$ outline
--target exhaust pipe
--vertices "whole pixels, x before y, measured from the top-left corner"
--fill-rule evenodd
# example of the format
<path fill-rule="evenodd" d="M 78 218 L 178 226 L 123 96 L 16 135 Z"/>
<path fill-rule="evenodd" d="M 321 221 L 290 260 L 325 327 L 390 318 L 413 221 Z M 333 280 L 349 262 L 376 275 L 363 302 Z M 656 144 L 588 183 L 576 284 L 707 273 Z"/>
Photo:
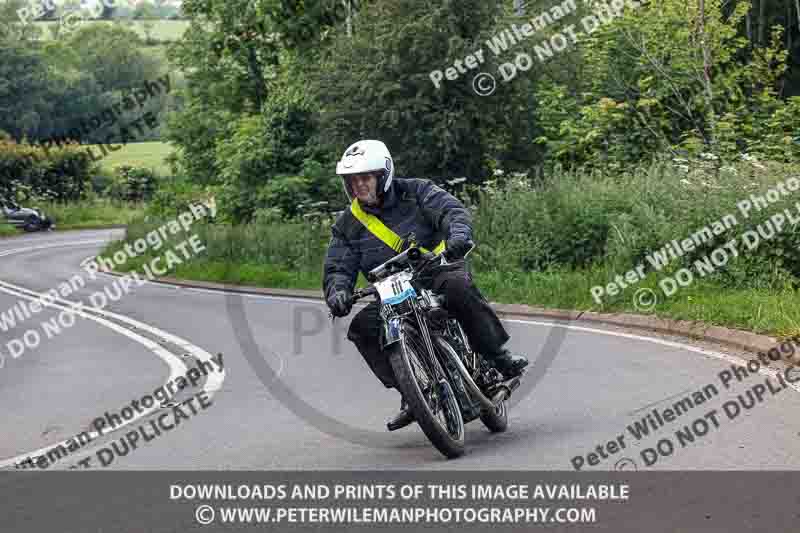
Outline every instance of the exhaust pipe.
<path fill-rule="evenodd" d="M 469 391 L 473 396 L 481 405 L 482 409 L 489 410 L 494 410 L 497 406 L 492 400 L 486 397 L 474 381 L 461 360 L 449 344 L 437 336 L 435 340 L 439 347 L 447 353 L 449 357 L 455 364 L 457 369 Z"/>
<path fill-rule="evenodd" d="M 503 401 L 510 397 L 510 396 L 514 390 L 520 386 L 520 377 L 518 376 L 497 385 L 497 392 L 493 395 L 492 399 L 493 405 L 498 406 Z"/>
<path fill-rule="evenodd" d="M 474 381 L 460 359 L 449 344 L 436 336 L 435 340 L 441 348 L 445 350 L 455 364 L 461 376 L 469 391 L 478 401 L 484 410 L 494 411 L 499 404 L 511 395 L 514 390 L 520 386 L 520 376 L 515 377 L 499 384 L 494 388 L 496 392 L 492 395 L 491 399 L 486 397 Z"/>

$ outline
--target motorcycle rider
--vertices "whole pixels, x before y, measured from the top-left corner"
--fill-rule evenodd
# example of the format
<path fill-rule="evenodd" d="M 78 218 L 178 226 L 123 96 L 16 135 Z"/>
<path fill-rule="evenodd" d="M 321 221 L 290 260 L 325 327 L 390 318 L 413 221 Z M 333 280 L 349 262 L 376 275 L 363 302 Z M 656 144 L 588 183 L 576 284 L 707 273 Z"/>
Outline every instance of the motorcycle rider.
<path fill-rule="evenodd" d="M 332 235 L 324 265 L 323 288 L 327 304 L 334 316 L 345 317 L 352 308 L 353 290 L 359 271 L 365 274 L 404 250 L 408 242 L 398 236 L 415 234 L 418 245 L 436 253 L 444 252 L 447 260 L 454 263 L 440 268 L 425 282 L 426 287 L 444 295 L 446 309 L 460 322 L 472 347 L 508 379 L 521 374 L 528 361 L 524 357 L 511 354 L 501 346 L 510 338 L 494 311 L 473 283 L 471 274 L 462 259 L 472 246 L 472 225 L 470 213 L 459 200 L 428 180 L 395 178 L 393 160 L 385 143 L 375 140 L 361 140 L 348 147 L 336 167 L 351 205 L 338 218 L 332 228 Z M 396 388 L 395 378 L 386 353 L 380 350 L 380 303 L 372 301 L 353 318 L 347 336 L 356 346 L 373 372 L 387 388 Z M 408 426 L 414 419 L 403 399 L 400 413 L 388 422 L 389 431 Z"/>

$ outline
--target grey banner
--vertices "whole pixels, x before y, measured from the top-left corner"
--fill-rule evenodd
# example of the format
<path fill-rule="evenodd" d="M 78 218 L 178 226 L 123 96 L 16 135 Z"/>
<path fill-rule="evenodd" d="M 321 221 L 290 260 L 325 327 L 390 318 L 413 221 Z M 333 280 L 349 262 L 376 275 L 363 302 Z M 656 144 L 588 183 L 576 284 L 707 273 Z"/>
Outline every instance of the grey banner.
<path fill-rule="evenodd" d="M 800 518 L 800 472 L 620 472 L 598 473 L 552 472 L 396 472 L 177 472 L 9 472 L 0 474 L 0 530 L 7 532 L 82 532 L 293 531 L 486 531 L 490 528 L 506 531 L 548 531 L 689 532 L 797 531 Z"/>

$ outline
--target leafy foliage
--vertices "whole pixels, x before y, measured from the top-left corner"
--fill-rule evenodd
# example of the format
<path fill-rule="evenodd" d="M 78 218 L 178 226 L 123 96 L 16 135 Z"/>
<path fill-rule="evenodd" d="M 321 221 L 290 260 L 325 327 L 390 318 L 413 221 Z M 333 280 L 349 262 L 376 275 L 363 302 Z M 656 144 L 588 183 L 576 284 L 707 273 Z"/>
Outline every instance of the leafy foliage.
<path fill-rule="evenodd" d="M 157 189 L 159 182 L 159 178 L 151 169 L 126 165 L 122 165 L 115 168 L 115 175 L 109 187 L 108 192 L 113 199 L 129 202 L 142 202 L 150 200 Z"/>
<path fill-rule="evenodd" d="M 91 186 L 92 161 L 88 154 L 74 145 L 70 145 L 46 151 L 39 147 L 26 144 L 18 144 L 12 141 L 0 140 L 0 194 L 26 199 L 33 196 L 50 200 L 65 201 L 79 199 Z"/>
<path fill-rule="evenodd" d="M 376 138 L 385 141 L 395 156 L 396 166 L 402 174 L 439 179 L 464 176 L 477 183 L 487 176 L 494 138 L 499 134 L 508 146 L 512 132 L 505 128 L 501 117 L 513 115 L 514 90 L 521 90 L 525 83 L 514 86 L 492 97 L 479 97 L 472 89 L 472 76 L 465 75 L 455 82 L 445 82 L 438 90 L 429 77 L 430 72 L 448 67 L 447 60 L 460 59 L 480 48 L 479 43 L 491 35 L 495 18 L 500 12 L 496 3 L 472 0 L 431 5 L 410 0 L 380 2 L 359 14 L 357 29 L 352 37 L 340 32 L 319 67 L 317 76 L 321 106 L 322 134 L 331 151 L 338 156 L 344 148 L 359 138 Z"/>
<path fill-rule="evenodd" d="M 42 44 L 16 38 L 11 31 L 4 39 L 0 30 L 0 127 L 18 141 L 26 138 L 33 141 L 42 141 L 55 137 L 68 136 L 70 131 L 80 130 L 79 125 L 120 100 L 123 92 L 155 78 L 161 67 L 158 61 L 142 50 L 143 44 L 135 32 L 123 28 L 106 25 L 85 25 L 67 37 Z M 83 135 L 82 141 L 100 141 L 97 130 Z"/>
<path fill-rule="evenodd" d="M 699 0 L 666 0 L 625 11 L 611 23 L 603 25 L 581 40 L 576 53 L 584 68 L 584 75 L 571 83 L 543 83 L 537 88 L 538 106 L 537 117 L 544 132 L 536 141 L 546 147 L 554 159 L 568 165 L 588 165 L 616 169 L 649 158 L 657 151 L 683 149 L 695 155 L 706 150 L 729 159 L 747 152 L 789 161 L 800 155 L 800 145 L 790 142 L 792 133 L 797 131 L 796 101 L 780 99 L 777 89 L 786 71 L 787 51 L 782 48 L 782 29 L 776 28 L 769 43 L 754 49 L 739 30 L 751 6 L 749 1 L 732 3 L 719 0 L 707 0 L 701 13 Z"/>

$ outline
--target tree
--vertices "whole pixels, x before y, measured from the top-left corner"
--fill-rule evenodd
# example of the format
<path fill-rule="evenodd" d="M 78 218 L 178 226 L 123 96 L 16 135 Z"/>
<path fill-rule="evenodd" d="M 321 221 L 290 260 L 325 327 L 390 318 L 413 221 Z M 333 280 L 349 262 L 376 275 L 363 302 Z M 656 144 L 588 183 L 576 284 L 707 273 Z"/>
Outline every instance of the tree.
<path fill-rule="evenodd" d="M 501 13 L 496 3 L 473 0 L 428 5 L 412 0 L 400 0 L 392 2 L 379 2 L 362 8 L 355 19 L 357 25 L 351 35 L 339 32 L 316 73 L 322 125 L 319 142 L 338 155 L 350 143 L 360 138 L 378 138 L 385 141 L 395 156 L 396 166 L 401 173 L 440 180 L 455 177 L 466 177 L 475 182 L 480 181 L 489 173 L 492 156 L 499 156 L 494 147 L 509 145 L 510 131 L 504 129 L 506 117 L 515 116 L 516 91 L 524 90 L 525 81 L 498 88 L 497 92 L 488 97 L 478 96 L 473 89 L 473 75 L 435 87 L 428 73 L 452 65 L 453 60 L 462 59 L 476 50 L 493 33 L 495 18 Z M 481 70 L 494 71 L 493 58 L 488 57 Z"/>
<path fill-rule="evenodd" d="M 48 75 L 46 64 L 42 55 L 21 43 L 3 42 L 0 46 L 0 129 L 9 133 L 17 142 L 25 136 L 36 136 L 46 118 L 52 111 L 52 104 L 49 98 Z"/>
<path fill-rule="evenodd" d="M 92 72 L 104 92 L 132 88 L 157 77 L 160 67 L 159 60 L 143 50 L 144 43 L 135 31 L 114 25 L 98 24 L 82 26 L 68 37 L 66 44 L 74 49 L 79 58 L 81 70 Z"/>
<path fill-rule="evenodd" d="M 538 95 L 543 104 L 539 109 L 539 118 L 547 133 L 539 139 L 559 161 L 573 165 L 614 165 L 620 169 L 660 151 L 680 146 L 693 152 L 712 151 L 724 156 L 735 156 L 742 151 L 784 153 L 795 150 L 785 139 L 795 126 L 790 117 L 796 104 L 782 101 L 777 94 L 786 69 L 787 52 L 782 49 L 781 29 L 773 31 L 766 46 L 751 48 L 739 30 L 750 8 L 750 2 L 740 2 L 727 9 L 724 0 L 664 0 L 627 11 L 612 23 L 599 27 L 578 49 L 586 66 L 585 73 L 570 95 L 562 85 L 540 86 Z M 771 124 L 771 129 L 758 125 Z"/>

